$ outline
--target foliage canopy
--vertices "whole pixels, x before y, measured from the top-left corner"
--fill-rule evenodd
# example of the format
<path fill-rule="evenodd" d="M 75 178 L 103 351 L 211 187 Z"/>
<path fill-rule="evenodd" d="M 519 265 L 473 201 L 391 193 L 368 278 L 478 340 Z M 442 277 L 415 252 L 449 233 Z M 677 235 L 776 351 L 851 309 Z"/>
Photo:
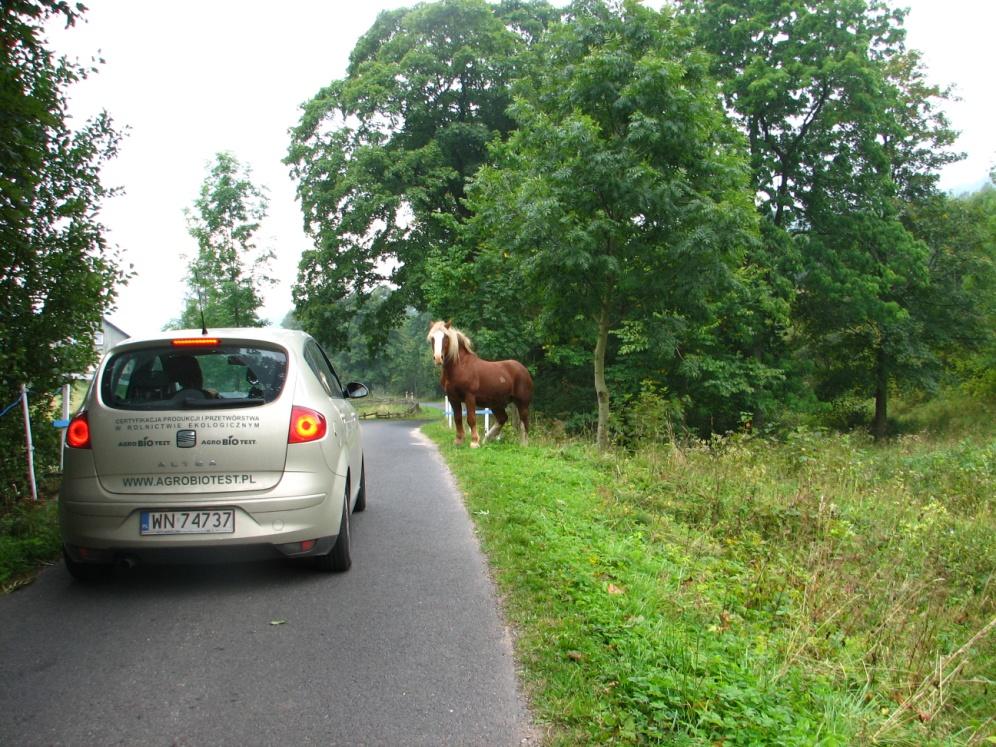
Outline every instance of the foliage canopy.
<path fill-rule="evenodd" d="M 897 384 L 922 384 L 930 378 L 936 359 L 919 310 L 931 284 L 930 255 L 923 243 L 907 231 L 901 219 L 905 203 L 928 199 L 934 192 L 939 167 L 959 157 L 948 150 L 956 136 L 937 107 L 947 92 L 927 82 L 918 54 L 904 47 L 903 13 L 878 0 L 826 3 L 797 0 L 776 5 L 760 0 L 702 0 L 684 5 L 703 47 L 713 53 L 713 70 L 722 85 L 727 105 L 748 137 L 759 211 L 773 227 L 764 233 L 771 240 L 758 259 L 779 286 L 778 274 L 795 273 L 791 313 L 807 354 L 816 364 L 813 372 L 817 393 L 828 400 L 852 392 L 876 398 L 874 432 L 885 435 L 889 387 Z M 785 245 L 793 249 L 788 263 L 778 253 Z"/>
<path fill-rule="evenodd" d="M 526 293 L 538 318 L 538 331 L 553 356 L 559 343 L 590 349 L 599 411 L 598 442 L 608 445 L 609 388 L 604 374 L 610 332 L 619 335 L 633 352 L 654 349 L 660 369 L 679 368 L 689 328 L 714 323 L 714 301 L 735 284 L 733 269 L 753 236 L 755 220 L 739 138 L 723 114 L 703 55 L 695 51 L 670 17 L 627 1 L 615 12 L 597 1 L 571 5 L 567 22 L 553 33 L 544 50 L 548 65 L 532 79 L 520 85 L 511 111 L 519 126 L 500 150 L 496 165 L 481 169 L 468 204 L 474 212 L 470 230 L 479 247 L 525 269 Z"/>
<path fill-rule="evenodd" d="M 27 384 L 39 400 L 39 415 L 49 403 L 49 394 L 71 374 L 84 372 L 95 360 L 95 336 L 101 329 L 101 316 L 112 306 L 118 286 L 128 278 L 115 253 L 107 244 L 97 211 L 102 201 L 114 192 L 100 183 L 100 167 L 117 153 L 120 137 L 106 111 L 74 130 L 68 125 L 66 89 L 93 71 L 53 54 L 44 46 L 43 26 L 59 16 L 72 26 L 82 13 L 78 7 L 50 0 L 20 0 L 0 5 L 0 144 L 4 152 L 0 162 L 0 326 L 5 334 L 0 354 L 0 395 L 6 403 L 15 396 L 21 383 Z M 23 439 L 14 417 L 0 421 L 0 437 L 6 454 L 21 454 Z M 22 462 L 9 459 L 1 469 L 5 486 L 23 484 Z"/>
<path fill-rule="evenodd" d="M 424 308 L 425 259 L 432 248 L 448 245 L 454 238 L 454 221 L 467 216 L 463 203 L 466 182 L 488 158 L 487 145 L 494 137 L 505 137 L 514 124 L 508 114 L 509 86 L 528 59 L 523 53 L 554 15 L 545 3 L 507 2 L 493 6 L 481 0 L 447 0 L 383 13 L 353 49 L 346 77 L 331 83 L 304 105 L 286 160 L 296 178 L 307 231 L 315 240 L 315 248 L 304 253 L 294 294 L 299 322 L 336 349 L 347 344 L 346 323 L 376 287 L 390 285 L 392 292 L 370 317 L 365 332 L 375 345 L 385 343 L 388 329 L 400 321 L 407 307 Z"/>
<path fill-rule="evenodd" d="M 305 104 L 288 156 L 315 247 L 303 257 L 295 297 L 300 323 L 336 348 L 358 336 L 376 350 L 400 320 L 427 310 L 470 331 L 483 356 L 525 359 L 537 380 L 541 411 L 595 426 L 604 445 L 608 429 L 631 432 L 630 405 L 661 413 L 701 433 L 761 426 L 793 410 L 819 411 L 851 400 L 874 401 L 873 431 L 880 437 L 887 431 L 889 397 L 898 390 L 931 391 L 947 377 L 969 377 L 981 387 L 991 328 L 991 241 L 982 205 L 951 202 L 936 193 L 937 169 L 961 156 L 951 151 L 955 136 L 940 108 L 949 91 L 930 82 L 918 53 L 905 47 L 904 14 L 881 0 L 786 0 L 694 0 L 658 12 L 627 1 L 581 0 L 559 10 L 541 3 L 444 0 L 383 14 L 354 48 L 348 73 Z M 623 407 L 610 416 L 608 390 Z"/>
<path fill-rule="evenodd" d="M 264 325 L 257 312 L 262 305 L 261 288 L 273 281 L 265 275 L 274 255 L 271 251 L 259 250 L 255 242 L 255 236 L 266 214 L 268 203 L 265 189 L 252 183 L 250 169 L 241 163 L 230 153 L 222 152 L 217 154 L 192 209 L 187 212 L 189 233 L 197 241 L 198 253 L 190 265 L 190 273 L 187 279 L 188 291 L 184 312 L 175 324 L 179 328 L 198 328 L 202 323 L 214 327 L 251 327 Z"/>

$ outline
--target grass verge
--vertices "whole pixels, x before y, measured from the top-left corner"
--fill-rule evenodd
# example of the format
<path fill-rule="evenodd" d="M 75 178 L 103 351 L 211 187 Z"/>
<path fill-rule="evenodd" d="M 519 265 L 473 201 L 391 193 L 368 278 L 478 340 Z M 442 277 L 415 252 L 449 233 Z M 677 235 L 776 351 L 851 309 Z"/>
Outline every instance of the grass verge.
<path fill-rule="evenodd" d="M 780 442 L 736 436 L 683 446 L 657 446 L 633 453 L 602 455 L 585 445 L 533 438 L 528 449 L 505 441 L 477 450 L 455 446 L 443 423 L 424 427 L 439 446 L 463 490 L 517 634 L 517 648 L 536 716 L 548 726 L 553 744 L 849 745 L 854 744 L 992 744 L 996 601 L 993 496 L 996 479 L 996 443 L 993 438 L 934 443 L 913 435 L 883 448 L 858 437 L 799 430 Z"/>
<path fill-rule="evenodd" d="M 61 541 L 59 533 L 56 501 L 52 499 L 35 502 L 23 500 L 0 509 L 0 592 L 6 593 L 30 581 L 40 565 L 55 560 L 61 552 Z"/>

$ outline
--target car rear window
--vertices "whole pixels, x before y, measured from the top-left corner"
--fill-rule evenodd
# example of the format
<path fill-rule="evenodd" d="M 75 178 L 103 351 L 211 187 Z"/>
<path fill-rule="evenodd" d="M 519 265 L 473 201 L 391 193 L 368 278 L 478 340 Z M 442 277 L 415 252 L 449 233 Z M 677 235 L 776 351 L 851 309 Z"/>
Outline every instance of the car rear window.
<path fill-rule="evenodd" d="M 175 409 L 254 406 L 271 402 L 279 396 L 284 384 L 287 368 L 287 353 L 278 347 L 265 345 L 219 344 L 214 347 L 178 349 L 168 344 L 130 349 L 114 355 L 105 366 L 101 381 L 101 398 L 106 406 L 122 409 L 161 410 Z"/>

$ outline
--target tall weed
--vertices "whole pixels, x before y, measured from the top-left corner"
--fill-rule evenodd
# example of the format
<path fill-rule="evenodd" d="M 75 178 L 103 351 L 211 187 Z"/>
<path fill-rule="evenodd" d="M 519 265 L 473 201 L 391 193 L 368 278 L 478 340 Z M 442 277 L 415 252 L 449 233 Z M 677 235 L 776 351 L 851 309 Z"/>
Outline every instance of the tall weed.
<path fill-rule="evenodd" d="M 967 440 L 938 446 L 921 437 L 908 437 L 882 449 L 863 437 L 800 429 L 780 442 L 738 435 L 683 446 L 681 459 L 633 458 L 625 471 L 644 491 L 656 501 L 654 508 L 711 537 L 705 555 L 726 559 L 739 583 L 727 591 L 724 606 L 744 619 L 764 624 L 781 660 L 776 673 L 783 677 L 797 668 L 821 673 L 843 690 L 859 689 L 889 711 L 892 725 L 916 723 L 918 739 L 952 734 L 965 722 L 980 723 L 991 715 L 987 674 L 996 671 L 996 651 L 988 634 L 975 641 L 943 698 L 928 708 L 906 708 L 900 716 L 894 711 L 925 683 L 937 678 L 937 662 L 987 626 L 996 614 L 992 581 L 996 560 L 991 541 L 996 532 L 993 504 L 996 467 L 994 442 Z M 877 740 L 889 735 L 878 729 Z"/>

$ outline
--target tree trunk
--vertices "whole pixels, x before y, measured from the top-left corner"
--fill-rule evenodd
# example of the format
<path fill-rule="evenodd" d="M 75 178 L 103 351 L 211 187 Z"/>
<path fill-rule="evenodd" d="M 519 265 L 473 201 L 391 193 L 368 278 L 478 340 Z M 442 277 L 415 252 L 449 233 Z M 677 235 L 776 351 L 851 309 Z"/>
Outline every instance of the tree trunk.
<path fill-rule="evenodd" d="M 873 427 L 873 435 L 876 441 L 882 441 L 887 436 L 887 416 L 888 382 L 887 369 L 884 349 L 880 346 L 876 355 L 876 378 L 875 401 L 875 413 Z"/>
<path fill-rule="evenodd" d="M 594 380 L 598 406 L 597 444 L 600 451 L 606 451 L 609 445 L 608 430 L 609 406 L 609 392 L 605 378 L 605 363 L 609 326 L 608 304 L 603 302 L 598 321 L 598 333 L 594 356 Z"/>

